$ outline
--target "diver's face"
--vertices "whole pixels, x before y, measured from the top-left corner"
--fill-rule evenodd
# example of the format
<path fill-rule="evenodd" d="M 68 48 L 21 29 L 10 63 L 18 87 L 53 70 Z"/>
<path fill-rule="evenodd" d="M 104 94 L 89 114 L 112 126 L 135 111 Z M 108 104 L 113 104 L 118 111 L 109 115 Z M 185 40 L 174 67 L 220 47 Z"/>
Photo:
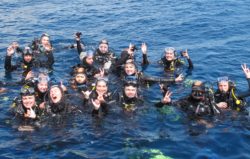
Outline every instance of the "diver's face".
<path fill-rule="evenodd" d="M 86 57 L 86 62 L 87 64 L 92 65 L 94 61 L 93 58 L 93 56 L 90 56 Z"/>
<path fill-rule="evenodd" d="M 77 74 L 75 77 L 75 81 L 79 84 L 81 84 L 85 82 L 86 80 L 86 76 L 83 74 Z"/>
<path fill-rule="evenodd" d="M 132 75 L 137 72 L 136 71 L 135 65 L 131 64 L 126 64 L 124 69 L 126 74 L 128 75 Z"/>
<path fill-rule="evenodd" d="M 48 45 L 50 43 L 49 38 L 50 37 L 44 36 L 41 38 L 41 44 L 44 45 Z"/>
<path fill-rule="evenodd" d="M 31 61 L 33 57 L 32 55 L 24 55 L 23 57 L 24 61 L 29 62 L 27 63 L 31 62 Z"/>
<path fill-rule="evenodd" d="M 135 98 L 137 95 L 137 88 L 132 86 L 126 86 L 124 89 L 125 95 L 129 98 Z"/>
<path fill-rule="evenodd" d="M 173 51 L 167 51 L 166 53 L 165 51 L 165 56 L 166 60 L 170 61 L 174 60 L 175 56 Z"/>
<path fill-rule="evenodd" d="M 103 43 L 102 42 L 99 46 L 99 49 L 102 54 L 103 52 L 103 54 L 108 52 L 108 45 Z"/>
<path fill-rule="evenodd" d="M 32 108 L 35 104 L 35 96 L 33 95 L 25 95 L 27 96 L 22 96 L 22 102 L 24 107 L 28 109 Z"/>
<path fill-rule="evenodd" d="M 49 94 L 51 99 L 53 103 L 57 103 L 60 102 L 61 98 L 62 100 L 62 92 L 61 91 L 58 87 L 54 87 L 50 89 L 50 93 Z"/>
<path fill-rule="evenodd" d="M 107 93 L 108 89 L 107 85 L 105 81 L 98 81 L 96 85 L 96 91 L 98 94 L 102 94 Z"/>
<path fill-rule="evenodd" d="M 45 93 L 48 89 L 48 83 L 43 81 L 41 83 L 40 81 L 37 85 L 38 90 L 43 93 Z"/>
<path fill-rule="evenodd" d="M 222 92 L 228 92 L 229 90 L 229 82 L 227 81 L 222 81 L 218 83 L 218 87 L 221 93 Z"/>

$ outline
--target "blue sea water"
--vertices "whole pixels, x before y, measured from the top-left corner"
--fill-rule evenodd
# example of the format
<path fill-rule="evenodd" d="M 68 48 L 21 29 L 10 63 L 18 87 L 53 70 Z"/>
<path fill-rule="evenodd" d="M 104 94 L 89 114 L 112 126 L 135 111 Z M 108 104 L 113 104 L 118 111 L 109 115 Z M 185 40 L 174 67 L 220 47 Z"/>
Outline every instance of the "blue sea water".
<path fill-rule="evenodd" d="M 82 32 L 84 42 L 90 46 L 97 46 L 99 40 L 106 37 L 117 55 L 131 42 L 140 45 L 143 41 L 148 44 L 148 53 L 151 63 L 146 73 L 153 75 L 158 75 L 161 69 L 153 62 L 161 58 L 164 48 L 171 46 L 179 49 L 188 49 L 195 67 L 189 79 L 199 79 L 205 81 L 216 81 L 218 76 L 228 76 L 237 83 L 237 87 L 241 90 L 247 90 L 247 83 L 240 66 L 243 62 L 249 64 L 250 53 L 250 28 L 249 9 L 250 1 L 246 0 L 193 0 L 172 1 L 166 0 L 162 1 L 116 0 L 108 1 L 100 0 L 70 1 L 62 0 L 38 1 L 24 0 L 1 0 L 0 5 L 0 59 L 1 63 L 0 70 L 0 80 L 5 81 L 18 81 L 18 74 L 13 73 L 12 78 L 6 77 L 3 65 L 7 46 L 13 41 L 18 41 L 21 46 L 25 46 L 45 32 L 51 35 L 53 45 L 55 49 L 54 53 L 55 59 L 54 70 L 52 79 L 59 82 L 61 78 L 66 82 L 69 78 L 70 67 L 78 63 L 77 51 L 64 48 L 74 43 L 74 34 L 77 30 Z M 146 101 L 145 108 L 132 115 L 125 115 L 111 114 L 103 119 L 96 120 L 85 114 L 68 119 L 62 124 L 47 125 L 33 132 L 19 132 L 10 122 L 10 118 L 7 113 L 14 97 L 18 95 L 19 86 L 9 87 L 9 92 L 0 95 L 0 108 L 1 112 L 0 119 L 0 158 L 144 158 L 161 157 L 184 158 L 250 158 L 249 146 L 250 140 L 250 125 L 248 116 L 227 116 L 214 120 L 212 128 L 207 128 L 187 119 L 185 114 L 171 107 L 164 110 L 157 110 L 153 105 L 161 96 L 158 86 L 153 86 L 145 90 Z M 182 90 L 175 90 L 174 96 L 177 98 L 183 95 Z"/>

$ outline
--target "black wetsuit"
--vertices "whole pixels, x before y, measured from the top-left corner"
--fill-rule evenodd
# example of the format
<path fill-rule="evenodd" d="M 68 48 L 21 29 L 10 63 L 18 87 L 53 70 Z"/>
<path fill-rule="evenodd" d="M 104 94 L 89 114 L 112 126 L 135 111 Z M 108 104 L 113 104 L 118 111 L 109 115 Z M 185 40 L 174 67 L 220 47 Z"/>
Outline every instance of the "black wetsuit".
<path fill-rule="evenodd" d="M 39 105 L 44 102 L 48 101 L 48 92 L 47 91 L 42 93 L 43 92 L 40 92 L 36 87 L 36 95 L 35 95 L 38 106 Z"/>
<path fill-rule="evenodd" d="M 166 105 L 171 105 L 176 106 L 185 112 L 189 115 L 200 116 L 209 115 L 213 115 L 215 113 L 213 109 L 213 106 L 210 100 L 209 99 L 201 100 L 194 99 L 191 95 L 187 97 L 174 102 L 168 103 Z M 164 103 L 160 102 L 158 102 L 158 103 L 154 105 L 157 107 L 163 107 L 165 104 Z"/>
<path fill-rule="evenodd" d="M 104 101 L 106 102 L 102 102 L 99 109 L 95 109 L 93 105 L 92 100 L 93 100 L 97 99 L 98 95 L 99 94 L 95 91 L 93 91 L 90 96 L 89 101 L 90 102 L 88 102 L 92 109 L 92 116 L 103 116 L 107 114 L 109 109 L 110 104 L 115 101 L 112 98 L 112 94 L 110 93 L 109 92 L 104 94 Z"/>
<path fill-rule="evenodd" d="M 93 79 L 95 75 L 99 73 L 100 72 L 93 64 L 91 65 L 86 62 L 86 57 L 84 57 L 84 58 L 81 65 L 84 69 L 85 67 L 85 73 L 88 79 Z"/>
<path fill-rule="evenodd" d="M 39 39 L 38 41 L 37 39 L 33 41 L 31 45 L 32 50 L 34 54 L 35 63 L 36 67 L 41 68 L 41 67 L 49 69 L 52 69 L 54 62 L 54 56 L 52 51 L 47 51 L 42 45 L 41 43 L 40 45 Z"/>
<path fill-rule="evenodd" d="M 116 69 L 114 70 L 117 71 L 117 72 L 119 76 L 120 74 L 118 72 L 122 71 L 123 70 L 123 66 L 126 62 L 126 61 L 130 59 L 134 61 L 135 60 L 133 55 L 132 57 L 128 52 L 128 50 L 123 50 L 121 54 L 121 58 L 117 60 L 116 64 L 115 65 Z M 143 56 L 142 65 L 146 65 L 149 64 L 148 57 L 147 59 L 147 54 L 143 54 Z"/>
<path fill-rule="evenodd" d="M 16 100 L 15 98 L 11 108 L 11 112 L 17 117 L 23 119 L 27 118 L 26 116 L 25 118 L 25 113 L 27 113 L 27 108 L 24 107 L 21 100 L 19 99 L 21 98 L 16 98 Z M 32 107 L 36 115 L 36 118 L 32 120 L 36 120 L 40 118 L 41 112 L 40 108 L 36 105 Z"/>
<path fill-rule="evenodd" d="M 102 68 L 104 68 L 106 74 L 108 74 L 110 71 L 112 65 L 114 65 L 116 61 L 114 60 L 116 59 L 115 55 L 112 51 L 108 50 L 108 52 L 104 53 L 103 53 L 98 49 L 100 48 L 97 48 L 94 54 L 94 58 L 96 63 L 97 61 L 99 65 L 100 64 Z"/>
<path fill-rule="evenodd" d="M 246 103 L 244 99 L 246 97 L 250 96 L 250 79 L 247 79 L 248 85 L 248 91 L 244 92 L 234 92 L 236 91 L 234 87 L 235 86 L 230 86 L 230 87 L 229 91 L 224 93 L 219 90 L 217 90 L 214 94 L 215 102 L 218 103 L 222 102 L 226 102 L 230 109 L 241 111 L 245 110 L 245 107 Z M 236 102 L 238 98 L 239 101 L 241 102 L 238 104 Z M 237 99 L 236 99 L 232 96 L 235 96 Z"/>
<path fill-rule="evenodd" d="M 174 60 L 170 61 L 168 61 L 164 56 L 161 60 L 164 66 L 164 70 L 167 72 L 174 72 L 176 68 L 178 68 L 182 66 L 183 65 L 183 61 L 182 61 L 179 59 L 178 58 Z M 188 65 L 188 70 L 192 70 L 193 68 L 193 64 L 190 58 L 187 59 L 188 63 L 189 67 Z"/>
<path fill-rule="evenodd" d="M 100 72 L 92 63 L 91 65 L 86 62 L 86 60 L 87 56 L 86 56 L 82 59 L 82 63 L 80 65 L 85 68 L 85 74 L 86 74 L 88 79 L 90 79 L 94 77 L 94 75 L 99 73 Z M 77 49 L 79 56 L 83 51 L 83 49 L 82 49 L 80 40 L 75 42 L 77 42 Z"/>
<path fill-rule="evenodd" d="M 143 104 L 143 102 L 142 98 L 136 97 L 132 98 L 128 98 L 124 93 L 124 92 L 121 94 L 119 94 L 118 99 L 119 103 L 124 111 L 134 111 Z"/>
<path fill-rule="evenodd" d="M 36 66 L 40 68 L 40 67 L 50 69 L 52 69 L 54 62 L 54 56 L 52 51 L 46 51 L 44 47 L 40 44 L 39 47 L 39 49 L 34 52 L 35 64 Z"/>
<path fill-rule="evenodd" d="M 11 72 L 20 68 L 22 68 L 23 71 L 26 72 L 30 71 L 34 64 L 34 60 L 33 58 L 30 62 L 26 62 L 23 58 L 17 63 L 15 64 L 17 65 L 12 65 L 11 59 L 12 61 L 12 56 L 10 56 L 6 55 L 5 59 L 5 63 L 4 67 L 7 72 Z M 20 52 L 22 52 L 21 48 L 20 50 L 19 48 Z"/>

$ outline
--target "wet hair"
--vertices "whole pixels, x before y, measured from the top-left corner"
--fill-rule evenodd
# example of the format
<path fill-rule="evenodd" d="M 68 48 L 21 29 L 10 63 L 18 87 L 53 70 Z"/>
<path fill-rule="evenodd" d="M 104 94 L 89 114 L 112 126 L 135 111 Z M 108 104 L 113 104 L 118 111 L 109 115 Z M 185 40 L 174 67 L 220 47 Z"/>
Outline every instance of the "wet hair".
<path fill-rule="evenodd" d="M 132 44 L 131 51 L 134 51 L 139 49 L 135 46 L 137 45 Z"/>
<path fill-rule="evenodd" d="M 174 56 L 176 57 L 177 56 L 176 49 L 173 47 L 168 47 L 164 49 L 164 54 L 166 54 L 168 52 L 173 52 Z"/>
<path fill-rule="evenodd" d="M 41 39 L 44 37 L 46 37 L 50 38 L 50 35 L 46 33 L 43 33 L 40 38 Z"/>
<path fill-rule="evenodd" d="M 193 90 L 196 91 L 194 90 L 201 91 L 205 91 L 205 88 L 203 82 L 198 80 L 198 81 L 193 82 L 192 86 L 192 90 Z"/>
<path fill-rule="evenodd" d="M 77 65 L 72 67 L 73 69 L 72 75 L 73 74 L 74 75 L 78 73 L 85 73 L 85 69 L 84 66 L 83 66 L 80 64 Z"/>
<path fill-rule="evenodd" d="M 98 78 L 95 83 L 95 86 L 100 82 L 102 81 L 105 82 L 105 83 L 108 87 L 108 79 L 106 78 Z"/>
<path fill-rule="evenodd" d="M 136 64 L 135 63 L 130 61 L 130 59 L 128 59 L 124 65 L 124 66 L 123 70 L 126 75 L 125 67 L 126 69 L 126 65 L 133 65 L 135 69 L 135 73 L 137 73 L 137 69 L 138 71 Z"/>
<path fill-rule="evenodd" d="M 167 52 L 171 52 L 175 53 L 176 52 L 175 48 L 171 47 L 168 47 L 164 49 L 165 53 Z"/>
<path fill-rule="evenodd" d="M 53 85 L 49 88 L 49 92 L 48 90 L 49 94 L 50 92 L 53 88 L 59 88 L 60 92 L 61 90 L 62 96 L 64 96 L 64 92 L 62 87 L 59 85 Z"/>
<path fill-rule="evenodd" d="M 74 76 L 75 77 L 71 78 L 70 82 L 71 86 L 73 89 L 77 89 L 78 86 L 76 85 L 80 84 L 75 80 L 77 79 L 75 79 L 77 75 L 81 74 L 85 76 L 85 81 L 81 84 L 86 84 L 88 79 L 87 78 L 86 74 L 81 72 L 74 74 Z"/>
<path fill-rule="evenodd" d="M 101 44 L 105 44 L 109 45 L 109 44 L 107 39 L 103 39 L 99 42 L 99 46 Z"/>

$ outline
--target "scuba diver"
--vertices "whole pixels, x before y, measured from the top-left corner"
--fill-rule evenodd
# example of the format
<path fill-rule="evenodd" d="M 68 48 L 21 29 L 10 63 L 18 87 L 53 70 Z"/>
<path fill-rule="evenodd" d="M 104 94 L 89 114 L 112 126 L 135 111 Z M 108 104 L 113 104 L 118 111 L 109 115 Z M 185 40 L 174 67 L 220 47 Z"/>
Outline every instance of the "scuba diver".
<path fill-rule="evenodd" d="M 99 79 L 96 81 L 95 88 L 90 95 L 89 100 L 89 105 L 91 106 L 92 110 L 92 116 L 97 116 L 99 117 L 104 116 L 108 113 L 108 109 L 109 109 L 111 103 L 115 101 L 112 100 L 112 96 L 113 96 L 111 92 L 109 92 L 108 88 L 108 84 L 106 80 L 102 78 L 103 79 Z"/>
<path fill-rule="evenodd" d="M 41 111 L 36 102 L 35 93 L 35 92 L 34 88 L 27 85 L 24 85 L 21 89 L 20 98 L 15 98 L 11 108 L 11 110 L 15 115 L 16 117 L 20 117 L 23 119 L 38 119 L 40 115 Z"/>
<path fill-rule="evenodd" d="M 138 84 L 138 87 L 141 82 L 142 82 L 143 78 L 143 73 L 138 71 L 137 72 L 136 64 L 135 66 L 134 62 L 128 62 L 124 65 L 124 69 L 122 73 L 121 72 L 121 77 L 122 81 L 126 83 L 127 82 L 132 81 Z"/>
<path fill-rule="evenodd" d="M 176 51 L 173 47 L 168 47 L 170 48 L 165 48 L 165 52 L 164 50 L 165 55 L 164 58 L 163 56 L 159 62 L 164 65 L 164 70 L 170 78 L 174 78 L 175 80 L 175 82 L 179 82 L 183 80 L 183 75 L 178 72 L 178 69 L 186 62 L 182 61 L 179 57 L 178 59 Z M 188 54 L 188 51 L 186 50 L 181 52 L 181 56 L 187 59 L 189 65 L 188 68 L 187 73 L 190 74 L 193 68 L 193 64 Z"/>
<path fill-rule="evenodd" d="M 161 88 L 163 92 L 163 96 L 162 100 L 154 105 L 157 107 L 162 107 L 165 105 L 171 105 L 179 107 L 182 110 L 188 114 L 188 115 L 197 117 L 207 115 L 211 115 L 220 114 L 221 112 L 219 108 L 217 106 L 214 100 L 212 91 L 207 89 L 201 81 L 195 81 L 192 86 L 192 91 L 190 95 L 182 99 L 180 99 L 176 101 L 171 101 L 171 97 L 172 93 L 167 88 L 163 89 Z"/>
<path fill-rule="evenodd" d="M 84 57 L 83 57 L 81 66 L 85 69 L 84 73 L 86 74 L 88 79 L 91 80 L 93 80 L 95 78 L 99 78 L 104 76 L 104 70 L 102 69 L 97 69 L 94 65 L 93 52 L 89 50 L 89 51 L 86 52 L 86 56 Z"/>
<path fill-rule="evenodd" d="M 80 64 L 75 65 L 77 66 L 73 66 L 73 70 L 71 74 L 75 74 L 73 73 L 79 69 L 81 69 L 86 75 L 89 80 L 90 81 L 95 80 L 93 79 L 99 78 L 104 76 L 104 71 L 103 69 L 99 69 L 99 71 L 94 65 L 93 52 L 91 51 L 87 51 L 87 52 L 86 56 L 82 59 L 82 63 Z"/>
<path fill-rule="evenodd" d="M 228 108 L 234 110 L 241 111 L 245 110 L 246 102 L 244 99 L 245 97 L 250 96 L 250 71 L 246 64 L 242 64 L 244 65 L 241 65 L 242 69 L 245 74 L 248 84 L 248 91 L 246 92 L 236 92 L 237 90 L 235 84 L 226 77 L 222 77 L 218 78 L 217 84 L 218 88 L 216 92 L 214 94 L 215 101 L 220 109 L 226 109 Z"/>
<path fill-rule="evenodd" d="M 66 90 L 65 89 L 62 85 L 54 85 L 52 86 L 51 86 L 48 92 L 48 101 L 46 101 L 44 110 L 46 115 L 54 116 L 57 115 L 64 115 L 72 110 L 69 103 L 67 102 L 65 94 Z"/>
<path fill-rule="evenodd" d="M 44 109 L 45 107 L 45 102 L 48 101 L 48 95 L 49 85 L 49 81 L 50 79 L 46 73 L 39 73 L 38 77 L 35 84 L 35 94 L 37 103 L 39 106 L 39 108 Z"/>
<path fill-rule="evenodd" d="M 26 72 L 30 71 L 31 69 L 34 65 L 34 59 L 32 49 L 31 51 L 30 47 L 25 47 L 23 51 L 20 47 L 19 49 L 19 44 L 17 42 L 13 42 L 7 49 L 7 53 L 5 59 L 5 63 L 4 67 L 7 72 L 11 72 L 20 68 L 22 68 L 23 71 Z M 14 52 L 21 53 L 22 55 L 22 59 L 14 65 L 12 65 L 12 56 L 16 53 Z"/>
<path fill-rule="evenodd" d="M 136 46 L 130 43 L 129 48 L 123 50 L 121 54 L 121 58 L 117 60 L 116 64 L 115 65 L 116 69 L 115 70 L 118 76 L 122 75 L 120 74 L 119 74 L 123 69 L 123 65 L 129 62 L 131 62 L 135 63 L 135 59 L 134 55 L 136 50 L 137 50 Z M 148 64 L 149 64 L 149 62 L 147 56 L 147 47 L 146 43 L 142 43 L 141 48 L 142 53 L 143 57 L 142 55 L 143 60 L 142 61 L 142 65 L 144 66 Z"/>
<path fill-rule="evenodd" d="M 100 67 L 104 69 L 105 73 L 106 74 L 108 74 L 110 72 L 111 66 L 115 62 L 114 60 L 116 59 L 115 55 L 109 48 L 109 44 L 107 40 L 106 39 L 102 39 L 99 43 L 99 45 L 98 47 L 93 54 L 93 58 L 95 63 L 96 63 L 101 66 Z M 86 56 L 85 47 L 85 45 L 80 42 L 82 33 L 81 32 L 77 32 L 75 35 L 77 50 L 81 60 Z"/>
<path fill-rule="evenodd" d="M 80 91 L 86 91 L 88 89 L 87 82 L 87 77 L 85 73 L 83 72 L 76 72 L 73 76 L 73 77 L 70 81 L 71 88 L 76 91 L 82 92 Z"/>
<path fill-rule="evenodd" d="M 72 79 L 70 81 L 71 88 L 79 93 L 80 93 L 80 98 L 83 99 L 83 104 L 81 105 L 85 105 L 89 98 L 89 96 L 93 88 L 93 87 L 92 83 L 89 83 L 87 77 L 85 73 L 80 71 L 81 72 L 75 72 L 75 74 L 74 74 Z"/>
<path fill-rule="evenodd" d="M 77 45 L 77 51 L 79 55 L 80 61 L 81 59 L 81 64 L 80 64 L 85 70 L 85 74 L 86 74 L 88 79 L 91 80 L 94 78 L 99 78 L 104 76 L 104 71 L 106 70 L 101 69 L 97 69 L 94 64 L 95 56 L 93 51 L 91 50 L 85 50 L 84 44 L 81 44 L 80 38 L 81 34 L 80 32 L 77 32 L 75 36 L 76 41 Z M 77 66 L 73 66 L 75 67 L 79 66 L 79 63 Z"/>
<path fill-rule="evenodd" d="M 123 87 L 123 88 L 122 94 L 119 95 L 118 97 L 119 97 L 118 101 L 121 106 L 122 107 L 124 111 L 128 112 L 132 112 L 136 110 L 138 106 L 142 104 L 143 102 L 142 98 L 139 97 L 138 92 L 138 85 L 136 83 L 130 82 L 126 82 Z"/>
<path fill-rule="evenodd" d="M 105 74 L 108 74 L 110 71 L 112 65 L 114 65 L 116 57 L 114 53 L 109 49 L 109 44 L 107 40 L 106 39 L 102 39 L 99 43 L 99 45 L 94 54 L 94 56 L 95 62 L 99 62 L 97 63 L 101 64 L 101 68 L 103 68 L 105 72 Z"/>
<path fill-rule="evenodd" d="M 7 74 L 12 75 L 8 73 L 10 73 L 15 70 L 20 70 L 21 68 L 23 72 L 22 73 L 21 81 L 12 83 L 10 82 L 6 82 L 6 85 L 24 85 L 31 82 L 29 81 L 32 81 L 33 75 L 34 77 L 32 69 L 35 69 L 35 62 L 33 53 L 30 47 L 25 47 L 23 51 L 21 48 L 20 49 L 18 43 L 14 42 L 8 47 L 7 52 L 5 59 L 5 67 L 4 65 Z M 18 52 L 22 54 L 22 60 L 18 62 L 17 61 L 15 65 L 12 65 L 12 57 L 15 52 Z"/>
<path fill-rule="evenodd" d="M 49 69 L 52 69 L 53 63 L 54 65 L 54 60 L 53 49 L 52 45 L 50 41 L 50 36 L 47 34 L 45 33 L 41 35 L 40 40 L 36 39 L 32 42 L 31 47 L 34 53 L 35 61 L 35 63 L 37 67 L 41 67 Z"/>

